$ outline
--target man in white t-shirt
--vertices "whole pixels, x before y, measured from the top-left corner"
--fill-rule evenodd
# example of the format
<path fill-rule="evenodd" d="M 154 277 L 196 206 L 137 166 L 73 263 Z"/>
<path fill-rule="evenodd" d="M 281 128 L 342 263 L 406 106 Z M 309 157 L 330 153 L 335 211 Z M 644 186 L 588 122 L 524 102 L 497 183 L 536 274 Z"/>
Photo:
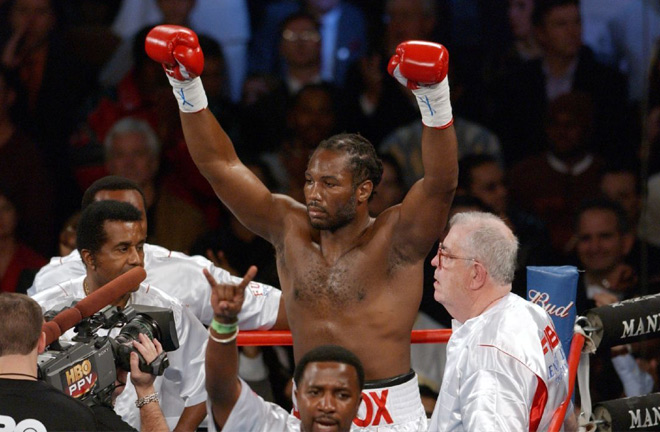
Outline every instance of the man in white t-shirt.
<path fill-rule="evenodd" d="M 295 417 L 276 404 L 267 402 L 250 390 L 249 386 L 238 376 L 238 353 L 236 343 L 238 332 L 238 313 L 241 309 L 246 288 L 256 273 L 256 267 L 252 266 L 239 284 L 218 284 L 209 273 L 204 271 L 212 288 L 211 305 L 215 314 L 209 330 L 209 340 L 206 353 L 206 363 L 209 422 L 209 431 L 221 430 L 250 432 L 263 431 L 310 431 L 319 429 L 346 432 L 350 430 L 352 422 L 358 411 L 361 401 L 361 392 L 364 385 L 364 372 L 360 360 L 352 353 L 344 348 L 334 345 L 322 345 L 307 352 L 296 365 L 294 380 L 296 387 L 294 391 L 300 418 Z"/>

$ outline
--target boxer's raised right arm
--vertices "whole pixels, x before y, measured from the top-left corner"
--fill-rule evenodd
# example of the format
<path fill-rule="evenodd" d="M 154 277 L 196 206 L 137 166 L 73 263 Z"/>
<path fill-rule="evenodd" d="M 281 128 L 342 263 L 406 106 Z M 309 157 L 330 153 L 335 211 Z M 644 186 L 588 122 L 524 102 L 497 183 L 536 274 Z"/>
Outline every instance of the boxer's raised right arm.
<path fill-rule="evenodd" d="M 296 204 L 293 200 L 285 196 L 272 194 L 263 184 L 238 158 L 232 142 L 209 109 L 200 76 L 203 69 L 204 58 L 195 33 L 185 27 L 169 25 L 161 25 L 153 28 L 146 37 L 145 50 L 150 57 L 163 65 L 178 103 L 183 130 L 188 149 L 196 165 L 212 186 L 216 194 L 243 224 L 257 234 L 275 243 L 284 226 L 282 219 L 288 208 Z"/>

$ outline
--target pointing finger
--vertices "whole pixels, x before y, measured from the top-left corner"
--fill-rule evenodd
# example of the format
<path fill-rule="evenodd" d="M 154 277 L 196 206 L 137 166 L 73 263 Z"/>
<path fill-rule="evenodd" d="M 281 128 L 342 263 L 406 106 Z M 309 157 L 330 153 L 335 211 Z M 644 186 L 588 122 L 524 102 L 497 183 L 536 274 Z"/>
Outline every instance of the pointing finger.
<path fill-rule="evenodd" d="M 243 289 L 253 280 L 257 273 L 257 267 L 253 265 L 247 270 L 247 271 L 238 287 L 241 289 Z"/>

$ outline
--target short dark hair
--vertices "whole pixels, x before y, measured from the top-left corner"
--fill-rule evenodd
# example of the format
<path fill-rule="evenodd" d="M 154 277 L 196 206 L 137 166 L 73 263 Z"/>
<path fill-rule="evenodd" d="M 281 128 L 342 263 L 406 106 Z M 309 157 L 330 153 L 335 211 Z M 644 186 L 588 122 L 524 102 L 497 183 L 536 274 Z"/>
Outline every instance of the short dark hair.
<path fill-rule="evenodd" d="M 335 135 L 323 141 L 318 145 L 317 150 L 322 149 L 346 153 L 350 156 L 349 163 L 353 176 L 353 187 L 357 188 L 358 185 L 367 180 L 371 180 L 375 188 L 380 182 L 382 178 L 383 168 L 382 163 L 378 156 L 374 147 L 369 140 L 358 134 L 344 133 Z"/>
<path fill-rule="evenodd" d="M 20 355 L 24 355 L 28 354 L 36 347 L 42 332 L 43 316 L 41 308 L 37 302 L 31 298 L 23 294 L 15 293 L 0 293 L 0 315 L 2 318 L 0 321 L 0 357 L 13 354 Z"/>
<path fill-rule="evenodd" d="M 315 16 L 307 12 L 303 11 L 298 11 L 300 12 L 295 12 L 287 16 L 282 21 L 279 26 L 278 31 L 279 29 L 278 35 L 281 37 L 286 27 L 292 22 L 301 19 L 306 19 L 314 23 L 316 30 L 320 32 L 320 24 Z"/>
<path fill-rule="evenodd" d="M 92 203 L 83 210 L 78 223 L 77 232 L 77 247 L 78 251 L 86 249 L 93 253 L 97 253 L 107 240 L 107 234 L 104 227 L 105 221 L 137 222 L 141 221 L 142 214 L 136 207 L 129 203 L 110 200 L 105 200 Z"/>
<path fill-rule="evenodd" d="M 460 159 L 459 164 L 458 188 L 469 192 L 473 182 L 472 170 L 482 165 L 493 163 L 498 164 L 497 160 L 494 156 L 487 154 L 469 154 Z"/>
<path fill-rule="evenodd" d="M 549 13 L 555 8 L 567 5 L 575 5 L 579 8 L 579 0 L 534 0 L 534 6 L 531 18 L 532 22 L 535 27 L 539 27 L 543 25 L 546 18 Z"/>
<path fill-rule="evenodd" d="M 297 363 L 294 372 L 294 381 L 297 387 L 300 383 L 305 370 L 310 363 L 323 362 L 336 362 L 353 366 L 357 374 L 360 392 L 364 387 L 365 380 L 364 369 L 361 362 L 357 356 L 345 348 L 335 345 L 323 345 L 315 348 L 306 353 Z"/>
<path fill-rule="evenodd" d="M 136 190 L 135 191 L 139 192 L 142 197 L 145 209 L 147 208 L 146 199 L 144 193 L 140 187 L 133 181 L 120 176 L 110 175 L 97 180 L 88 187 L 84 193 L 81 204 L 81 210 L 85 210 L 91 203 L 95 202 L 95 197 L 98 192 L 103 191 Z"/>
<path fill-rule="evenodd" d="M 579 205 L 576 212 L 574 220 L 574 229 L 577 233 L 581 216 L 586 212 L 590 210 L 599 210 L 610 211 L 616 216 L 617 222 L 617 230 L 621 233 L 629 233 L 631 230 L 631 226 L 624 208 L 617 202 L 607 198 L 599 196 L 599 197 L 584 199 Z"/>

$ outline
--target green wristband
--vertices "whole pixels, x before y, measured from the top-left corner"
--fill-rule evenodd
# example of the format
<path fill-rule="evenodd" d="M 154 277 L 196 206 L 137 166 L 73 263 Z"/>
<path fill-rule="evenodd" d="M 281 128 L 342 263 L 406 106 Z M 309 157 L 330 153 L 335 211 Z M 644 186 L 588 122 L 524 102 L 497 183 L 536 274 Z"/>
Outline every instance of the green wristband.
<path fill-rule="evenodd" d="M 225 324 L 221 323 L 214 319 L 213 319 L 211 323 L 211 328 L 218 334 L 230 334 L 236 332 L 236 331 L 238 327 L 238 323 L 237 322 L 230 324 Z"/>

